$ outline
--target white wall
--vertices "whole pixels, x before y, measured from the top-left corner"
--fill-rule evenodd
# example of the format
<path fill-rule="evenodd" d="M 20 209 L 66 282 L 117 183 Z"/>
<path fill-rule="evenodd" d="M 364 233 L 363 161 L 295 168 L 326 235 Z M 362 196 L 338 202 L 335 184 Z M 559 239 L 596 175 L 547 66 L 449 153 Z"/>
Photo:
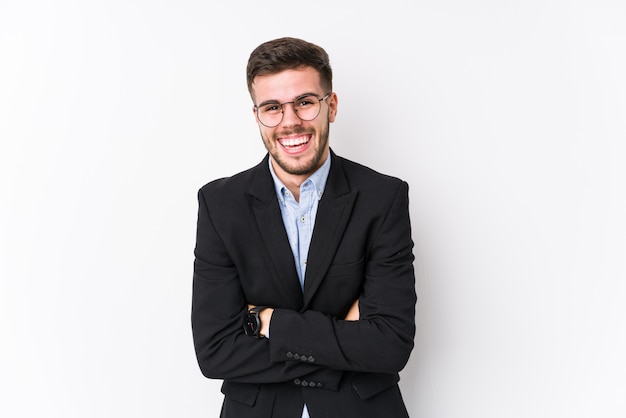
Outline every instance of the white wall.
<path fill-rule="evenodd" d="M 284 35 L 303 37 L 324 46 L 331 55 L 340 103 L 338 118 L 331 131 L 331 144 L 338 153 L 410 182 L 419 293 L 416 348 L 400 382 L 412 417 L 442 418 L 561 417 L 624 417 L 626 413 L 626 143 L 626 6 L 622 0 L 467 1 L 417 1 L 213 2 L 197 0 L 3 1 L 0 8 L 0 417 L 205 417 L 219 414 L 219 382 L 204 379 L 197 368 L 192 346 L 189 316 L 197 189 L 207 181 L 245 169 L 263 158 L 264 150 L 251 115 L 244 70 L 249 52 L 261 42 Z"/>

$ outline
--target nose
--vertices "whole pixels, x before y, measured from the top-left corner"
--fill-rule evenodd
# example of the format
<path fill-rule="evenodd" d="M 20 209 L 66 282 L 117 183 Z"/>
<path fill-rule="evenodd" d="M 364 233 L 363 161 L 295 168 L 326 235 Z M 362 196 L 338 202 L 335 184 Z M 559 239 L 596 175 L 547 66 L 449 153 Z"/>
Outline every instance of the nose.
<path fill-rule="evenodd" d="M 290 126 L 301 125 L 302 121 L 297 114 L 294 107 L 294 103 L 287 103 L 282 106 L 283 116 L 281 124 L 285 126 Z"/>

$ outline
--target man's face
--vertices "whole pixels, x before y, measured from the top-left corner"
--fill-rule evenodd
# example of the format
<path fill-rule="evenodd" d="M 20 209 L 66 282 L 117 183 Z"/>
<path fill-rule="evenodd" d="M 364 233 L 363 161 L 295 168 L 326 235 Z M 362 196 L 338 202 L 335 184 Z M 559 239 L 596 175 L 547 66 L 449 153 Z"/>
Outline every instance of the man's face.
<path fill-rule="evenodd" d="M 299 118 L 291 104 L 284 104 L 282 119 L 278 125 L 270 128 L 265 126 L 256 118 L 264 144 L 275 162 L 274 168 L 280 178 L 288 176 L 295 180 L 299 179 L 303 181 L 323 164 L 329 152 L 329 123 L 334 122 L 337 108 L 337 97 L 333 92 L 327 99 L 320 102 L 320 113 L 316 118 L 310 121 L 304 121 Z M 291 102 L 305 94 L 313 94 L 320 98 L 330 93 L 322 89 L 318 72 L 309 66 L 301 69 L 293 69 L 270 75 L 255 77 L 253 84 L 253 101 L 258 106 L 267 103 L 280 103 Z"/>

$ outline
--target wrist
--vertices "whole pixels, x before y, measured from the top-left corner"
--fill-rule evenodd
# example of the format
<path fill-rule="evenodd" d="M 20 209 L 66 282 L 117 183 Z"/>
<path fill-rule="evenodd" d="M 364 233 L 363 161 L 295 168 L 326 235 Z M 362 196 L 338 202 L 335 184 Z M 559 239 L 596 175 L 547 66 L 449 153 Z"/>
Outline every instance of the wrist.
<path fill-rule="evenodd" d="M 243 329 L 246 335 L 259 339 L 268 336 L 269 332 L 269 325 L 272 315 L 273 309 L 265 306 L 259 306 L 249 305 L 248 311 L 244 314 L 243 321 Z"/>
<path fill-rule="evenodd" d="M 259 314 L 261 325 L 260 335 L 264 337 L 269 337 L 269 331 L 271 319 L 274 311 L 274 309 L 270 307 L 260 310 Z"/>

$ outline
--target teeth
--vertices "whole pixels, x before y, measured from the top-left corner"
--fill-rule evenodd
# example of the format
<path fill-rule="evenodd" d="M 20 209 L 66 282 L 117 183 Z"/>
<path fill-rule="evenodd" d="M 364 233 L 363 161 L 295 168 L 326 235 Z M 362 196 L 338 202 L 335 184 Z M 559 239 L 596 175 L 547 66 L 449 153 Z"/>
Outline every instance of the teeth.
<path fill-rule="evenodd" d="M 302 145 L 307 143 L 308 141 L 308 137 L 298 137 L 296 138 L 291 138 L 283 139 L 280 141 L 282 145 L 288 147 L 292 147 Z"/>

